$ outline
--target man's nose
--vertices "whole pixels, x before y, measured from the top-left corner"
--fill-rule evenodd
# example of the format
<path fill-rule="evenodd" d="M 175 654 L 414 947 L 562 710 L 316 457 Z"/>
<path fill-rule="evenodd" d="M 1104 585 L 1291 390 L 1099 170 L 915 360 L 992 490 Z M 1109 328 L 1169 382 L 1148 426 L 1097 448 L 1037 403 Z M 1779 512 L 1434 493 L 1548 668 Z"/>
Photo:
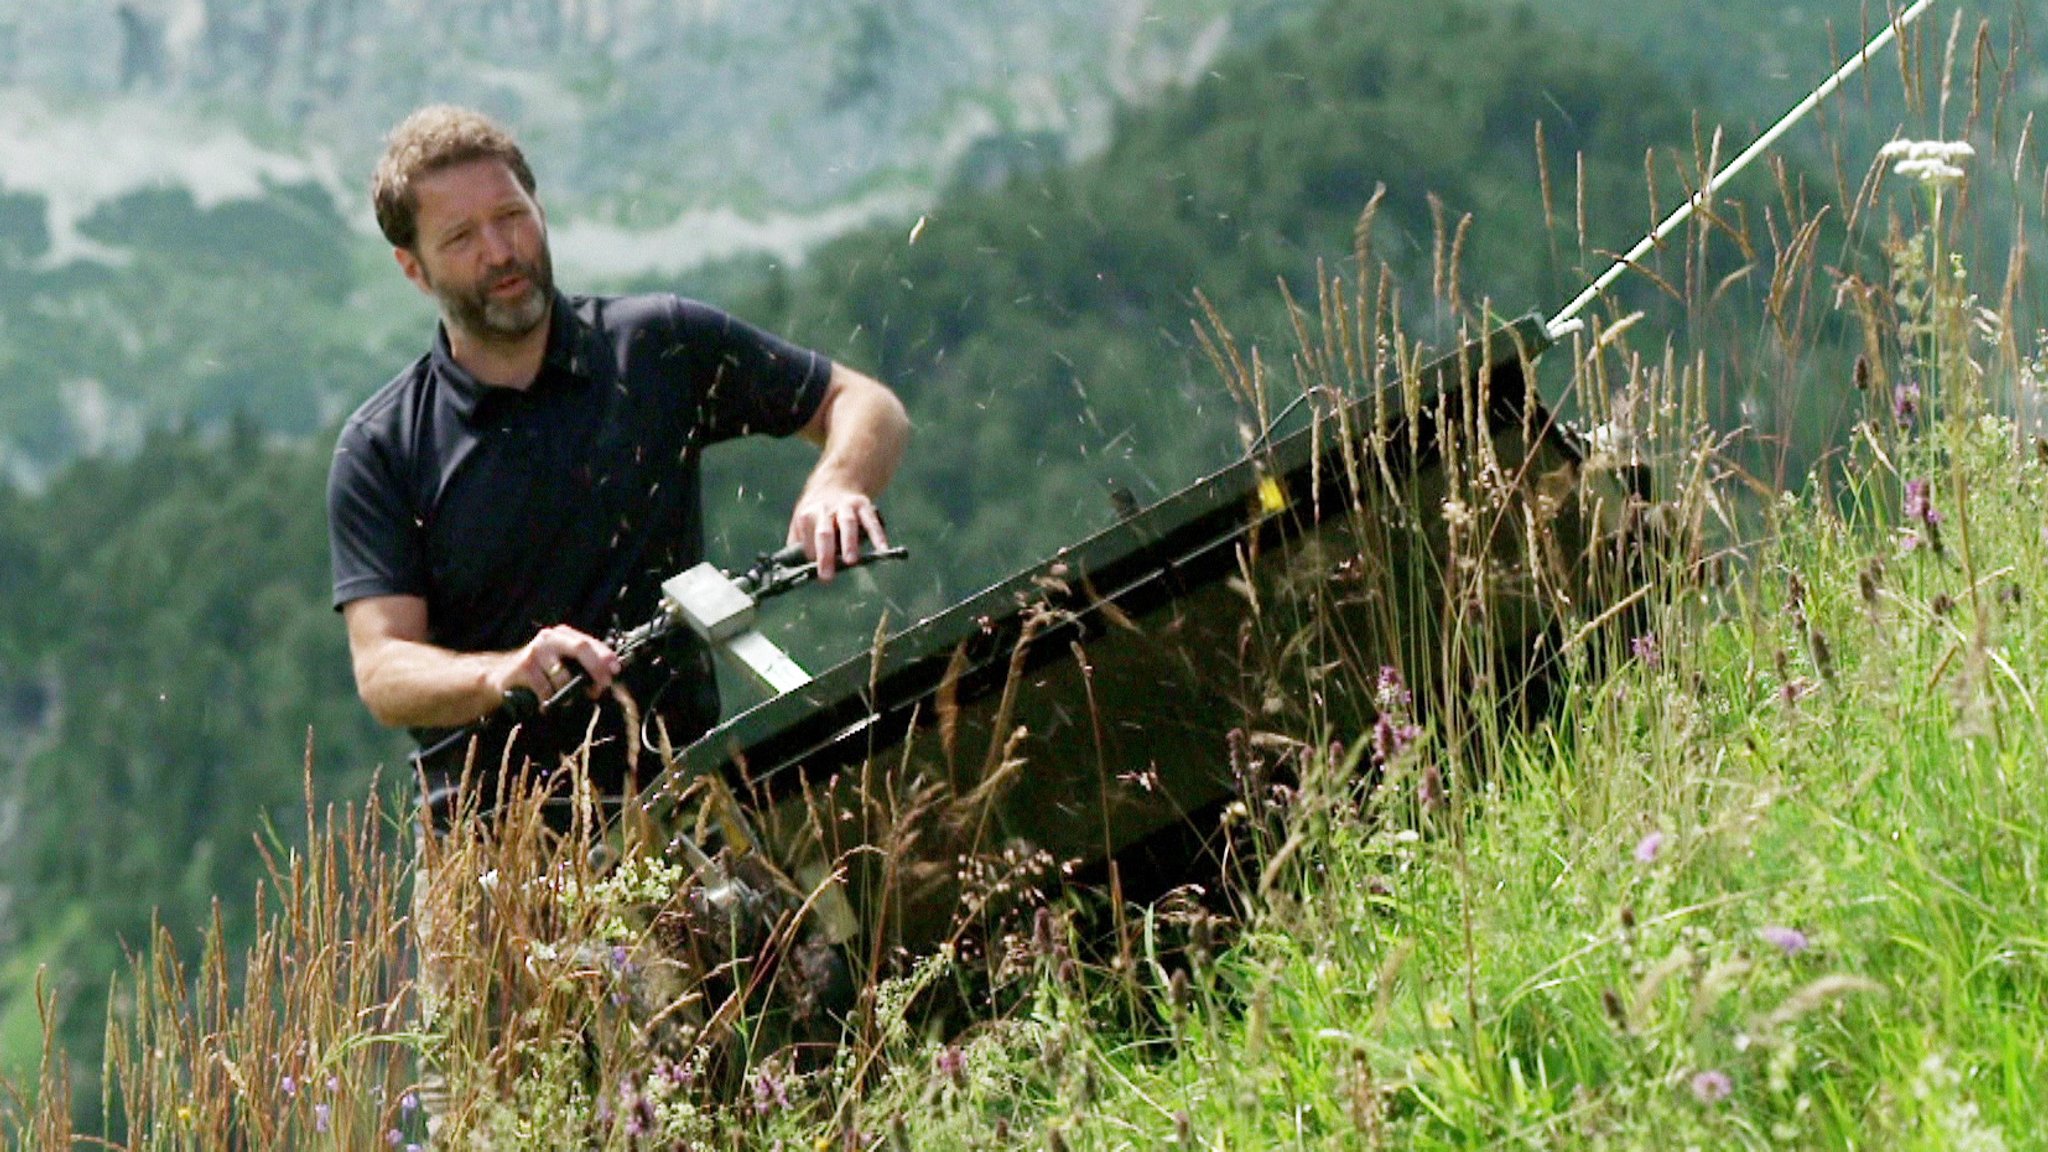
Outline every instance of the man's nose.
<path fill-rule="evenodd" d="M 488 265 L 495 266 L 517 254 L 514 240 L 508 227 L 501 223 L 494 222 L 485 225 L 481 230 L 482 253 Z"/>

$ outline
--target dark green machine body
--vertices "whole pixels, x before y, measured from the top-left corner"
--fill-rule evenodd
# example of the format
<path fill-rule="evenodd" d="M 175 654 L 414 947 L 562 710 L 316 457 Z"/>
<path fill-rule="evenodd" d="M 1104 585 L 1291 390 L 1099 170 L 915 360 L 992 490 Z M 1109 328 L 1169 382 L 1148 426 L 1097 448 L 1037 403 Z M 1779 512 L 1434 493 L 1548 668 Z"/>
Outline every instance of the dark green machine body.
<path fill-rule="evenodd" d="M 889 637 L 875 652 L 832 667 L 806 686 L 739 713 L 685 750 L 653 796 L 672 815 L 694 781 L 718 775 L 758 814 L 775 852 L 805 885 L 836 874 L 849 920 L 838 933 L 917 950 L 941 940 L 960 912 L 973 857 L 1084 870 L 1230 798 L 1233 788 L 1227 734 L 1302 721 L 1349 741 L 1373 724 L 1375 672 L 1391 665 L 1420 687 L 1474 671 L 1445 666 L 1446 635 L 1483 625 L 1520 667 L 1477 671 L 1482 675 L 1526 676 L 1568 601 L 1589 601 L 1585 567 L 1622 495 L 1586 496 L 1582 446 L 1537 403 L 1529 368 L 1549 340 L 1532 317 L 1412 372 L 1386 396 L 1324 406 L 1306 426 L 961 603 Z"/>

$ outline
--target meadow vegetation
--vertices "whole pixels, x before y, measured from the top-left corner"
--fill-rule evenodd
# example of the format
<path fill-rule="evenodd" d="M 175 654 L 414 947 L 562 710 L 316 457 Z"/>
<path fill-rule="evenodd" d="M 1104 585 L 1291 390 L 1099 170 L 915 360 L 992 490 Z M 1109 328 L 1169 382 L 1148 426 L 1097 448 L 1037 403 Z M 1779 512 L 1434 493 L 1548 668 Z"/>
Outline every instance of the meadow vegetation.
<path fill-rule="evenodd" d="M 2041 874 L 2048 818 L 2048 440 L 2039 424 L 2048 350 L 2029 324 L 2023 251 L 1986 294 L 1967 263 L 1973 183 L 2041 181 L 2029 125 L 1976 132 L 1981 155 L 1943 144 L 1878 157 L 1851 202 L 1811 211 L 1788 195 L 1759 236 L 1731 236 L 1738 213 L 1703 213 L 1662 277 L 1694 312 L 1727 305 L 1712 260 L 1735 251 L 1769 287 L 1733 324 L 1752 344 L 1683 352 L 1612 312 L 1546 354 L 1589 426 L 1595 468 L 1641 470 L 1651 498 L 1627 580 L 1561 612 L 1546 652 L 1547 702 L 1532 714 L 1519 706 L 1518 662 L 1488 647 L 1499 574 L 1482 561 L 1495 534 L 1542 531 L 1489 474 L 1481 436 L 1448 497 L 1391 524 L 1451 541 L 1450 561 L 1419 576 L 1451 590 L 1430 651 L 1408 667 L 1332 664 L 1312 637 L 1277 654 L 1300 721 L 1282 729 L 1256 713 L 1216 756 L 1252 782 L 1216 831 L 1225 865 L 1206 890 L 1116 909 L 1102 892 L 1062 891 L 978 927 L 981 944 L 856 969 L 855 1007 L 829 1045 L 792 1048 L 766 964 L 676 947 L 675 928 L 715 885 L 716 871 L 668 857 L 663 829 L 626 827 L 600 857 L 543 835 L 537 809 L 514 809 L 494 831 L 469 823 L 431 853 L 466 936 L 447 995 L 422 1005 L 408 900 L 409 834 L 381 807 L 324 808 L 308 784 L 303 849 L 277 842 L 246 955 L 214 942 L 190 964 L 167 934 L 139 947 L 109 1000 L 103 1141 L 120 1148 L 425 1146 L 429 1120 L 498 1148 L 1804 1147 L 2005 1148 L 2034 1146 L 2048 1048 L 2048 953 Z M 1751 365 L 1804 361 L 1822 329 L 1848 330 L 1863 353 L 1805 369 L 1857 414 L 1851 438 L 1788 492 L 1744 470 L 1739 431 L 1716 424 L 1717 354 Z M 1357 267 L 1321 281 L 1286 372 L 1222 354 L 1217 366 L 1243 395 L 1398 387 L 1409 356 L 1398 290 L 1384 289 L 1362 227 Z M 0 1103 L 0 1133 L 37 1148 L 77 1142 L 65 1062 L 52 1050 L 41 1078 Z M 1373 728 L 1336 731 L 1312 703 L 1331 674 L 1379 703 Z M 1828 213 L 1850 222 L 1841 251 L 1823 260 L 1805 224 Z M 1314 620 L 1313 605 L 1273 605 L 1285 622 Z"/>

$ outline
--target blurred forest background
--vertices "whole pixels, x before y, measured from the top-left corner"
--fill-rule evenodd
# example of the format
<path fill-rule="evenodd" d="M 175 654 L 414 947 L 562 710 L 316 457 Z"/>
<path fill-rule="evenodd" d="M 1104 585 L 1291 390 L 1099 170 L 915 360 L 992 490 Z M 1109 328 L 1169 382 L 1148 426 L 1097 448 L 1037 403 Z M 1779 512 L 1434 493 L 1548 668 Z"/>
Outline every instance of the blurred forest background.
<path fill-rule="evenodd" d="M 1554 312 L 1680 199 L 1717 127 L 1724 162 L 1883 22 L 1883 8 L 1820 2 L 1253 0 L 872 0 L 636 3 L 631 0 L 451 0 L 431 8 L 402 0 L 144 0 L 46 5 L 0 0 L 0 732 L 0 1069 L 32 1067 L 40 1045 L 35 973 L 47 965 L 73 1053 L 96 1051 L 106 979 L 158 923 L 189 941 L 219 902 L 233 929 L 264 866 L 256 844 L 297 826 L 306 762 L 322 802 L 361 798 L 374 776 L 403 788 L 403 741 L 374 727 L 355 700 L 340 623 L 329 607 L 323 485 L 337 420 L 425 348 L 434 319 L 370 228 L 362 191 L 383 131 L 415 103 L 456 98 L 498 114 L 529 144 L 567 291 L 674 290 L 713 301 L 891 381 L 919 426 L 912 457 L 884 506 L 912 561 L 784 605 L 775 627 L 814 667 L 857 655 L 881 614 L 908 625 L 1113 520 L 1112 489 L 1152 501 L 1231 459 L 1251 424 L 1199 349 L 1197 289 L 1290 390 L 1284 284 L 1312 308 L 1317 264 L 1347 270 L 1360 211 L 1382 186 L 1374 255 L 1391 262 L 1412 329 L 1441 340 L 1460 318 L 1431 295 L 1437 243 L 1471 215 L 1460 280 L 1467 311 Z M 1848 318 L 1812 320 L 1844 355 L 1792 366 L 1731 365 L 1717 419 L 1750 432 L 1759 476 L 1793 484 L 1848 423 Z M 1786 146 L 1782 181 L 1759 172 L 1721 206 L 1758 226 L 1800 218 L 1800 187 L 1853 190 L 1904 117 L 1897 63 L 1888 57 Z M 717 559 L 736 564 L 777 543 L 808 452 L 771 443 L 716 454 L 707 491 Z M 1996 68 L 2025 46 L 2026 9 L 1997 9 L 1923 27 L 1914 48 Z M 1679 342 L 1703 340 L 1640 278 L 1605 310 L 1644 309 Z M 2017 119 L 2048 98 L 2048 72 L 2030 66 L 2001 115 Z M 1764 291 L 1769 271 L 1728 252 L 1729 291 Z M 1992 109 L 1940 109 L 1945 131 L 1994 131 Z M 1827 220 L 1822 243 L 1851 260 L 1860 238 Z M 1546 215 L 1535 143 L 1540 121 L 1554 193 Z"/>

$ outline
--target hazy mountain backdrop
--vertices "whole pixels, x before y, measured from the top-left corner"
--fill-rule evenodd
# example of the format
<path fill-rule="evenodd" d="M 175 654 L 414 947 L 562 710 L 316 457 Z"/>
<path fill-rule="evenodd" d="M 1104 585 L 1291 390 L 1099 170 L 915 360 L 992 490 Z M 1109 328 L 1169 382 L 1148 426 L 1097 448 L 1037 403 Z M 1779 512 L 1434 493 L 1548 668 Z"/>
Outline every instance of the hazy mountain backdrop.
<path fill-rule="evenodd" d="M 130 445 L 148 423 L 244 410 L 285 431 L 317 427 L 393 359 L 379 355 L 388 316 L 402 316 L 411 335 L 426 312 L 389 288 L 361 193 L 388 125 L 430 99 L 471 101 L 516 127 L 541 173 L 564 274 L 581 279 L 683 271 L 708 258 L 757 251 L 796 261 L 815 243 L 875 219 L 909 219 L 950 183 L 985 184 L 1099 152 L 1117 108 L 1195 79 L 1219 52 L 1312 7 L 1303 0 L 1048 0 L 860 0 L 837 5 L 787 0 L 437 0 L 86 0 L 53 4 L 0 3 L 0 253 L 13 334 L 0 330 L 0 373 L 10 376 L 0 453 L 14 477 L 31 481 L 74 452 Z M 295 315 L 294 294 L 329 312 L 356 302 L 348 343 L 297 369 L 271 354 L 281 325 L 316 345 L 317 317 Z M 29 316 L 116 338 L 120 355 L 82 355 L 58 332 L 22 332 Z M 194 264 L 277 288 L 219 300 L 220 275 L 171 283 Z M 138 316 L 148 298 L 203 297 L 169 304 L 187 323 Z M 372 264 L 368 301 L 350 300 L 362 259 Z"/>
<path fill-rule="evenodd" d="M 218 420 L 239 409 L 273 429 L 306 433 L 334 416 L 412 340 L 424 311 L 383 273 L 360 191 L 385 129 L 414 105 L 443 98 L 479 104 L 518 128 L 540 168 L 564 273 L 580 286 L 651 274 L 676 278 L 705 262 L 758 252 L 794 264 L 821 241 L 869 223 L 908 224 L 948 187 L 993 188 L 1016 176 L 1088 159 L 1109 145 L 1118 111 L 1194 85 L 1229 48 L 1257 42 L 1314 13 L 1315 0 L 749 0 L 75 0 L 62 4 L 0 0 L 0 296 L 10 319 L 0 322 L 0 473 L 34 483 L 76 452 L 133 446 L 143 429 L 170 419 Z M 1642 57 L 1740 140 L 1798 97 L 1882 15 L 1867 3 L 1628 4 L 1613 0 L 1560 0 L 1540 7 L 1549 24 L 1599 35 L 1613 52 Z M 312 362 L 278 363 L 259 348 L 281 329 L 318 351 Z M 1567 128 L 1570 110 L 1535 93 L 1526 114 Z M 218 296 L 227 274 L 246 281 L 238 300 Z M 297 299 L 318 300 L 318 316 L 298 314 Z M 280 305 L 258 321 L 254 299 Z"/>

